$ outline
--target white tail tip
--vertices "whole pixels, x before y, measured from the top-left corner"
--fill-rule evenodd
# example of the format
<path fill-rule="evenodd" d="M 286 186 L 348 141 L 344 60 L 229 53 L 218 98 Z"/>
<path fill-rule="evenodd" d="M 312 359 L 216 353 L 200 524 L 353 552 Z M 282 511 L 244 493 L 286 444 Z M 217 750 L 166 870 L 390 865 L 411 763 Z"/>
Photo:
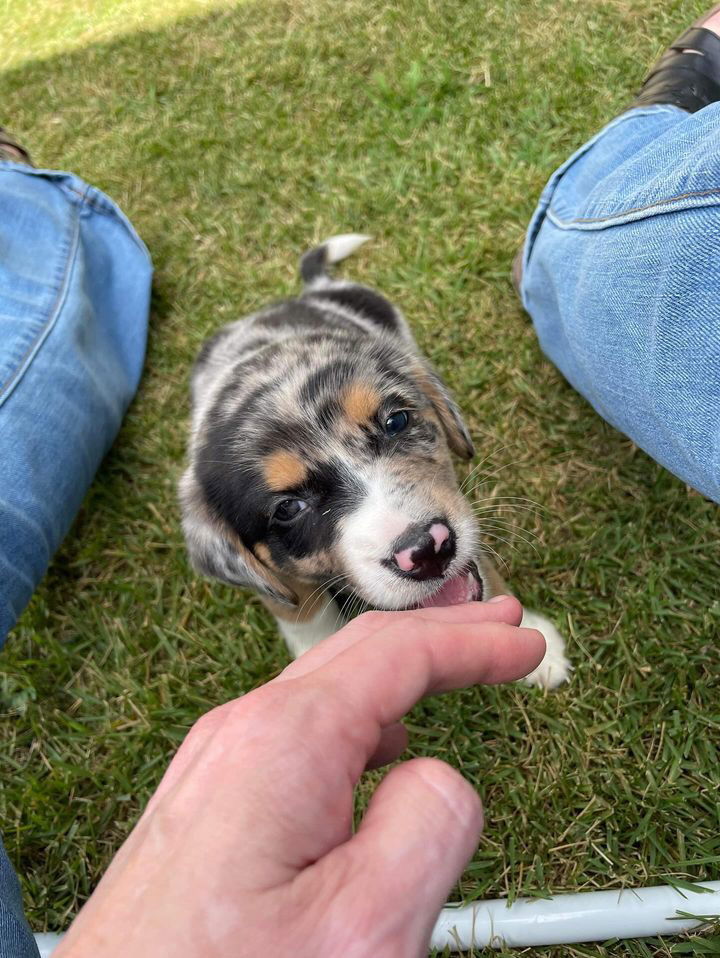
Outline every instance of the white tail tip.
<path fill-rule="evenodd" d="M 369 235 L 357 234 L 342 234 L 327 239 L 322 245 L 326 248 L 327 262 L 333 264 L 344 259 L 353 253 L 361 246 L 373 238 Z"/>

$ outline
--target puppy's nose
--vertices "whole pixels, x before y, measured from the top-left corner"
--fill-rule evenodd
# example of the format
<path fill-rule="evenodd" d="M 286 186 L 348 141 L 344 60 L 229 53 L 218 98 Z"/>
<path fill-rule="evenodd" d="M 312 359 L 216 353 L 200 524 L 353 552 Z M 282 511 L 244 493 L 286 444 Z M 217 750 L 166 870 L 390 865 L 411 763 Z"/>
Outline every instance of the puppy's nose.
<path fill-rule="evenodd" d="M 454 534 L 443 520 L 438 519 L 424 525 L 416 524 L 409 527 L 395 545 L 397 550 L 393 554 L 393 559 L 398 569 L 420 581 L 441 577 L 454 556 L 456 551 Z"/>

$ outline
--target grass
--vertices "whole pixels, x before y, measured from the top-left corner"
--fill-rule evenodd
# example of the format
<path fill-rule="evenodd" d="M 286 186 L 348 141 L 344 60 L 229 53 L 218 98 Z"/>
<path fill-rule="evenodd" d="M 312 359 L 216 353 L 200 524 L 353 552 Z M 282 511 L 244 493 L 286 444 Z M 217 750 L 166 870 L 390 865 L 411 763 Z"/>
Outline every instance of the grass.
<path fill-rule="evenodd" d="M 475 782 L 487 806 L 486 833 L 454 896 L 471 899 L 659 883 L 667 876 L 704 880 L 720 875 L 718 657 L 717 508 L 678 482 L 602 421 L 544 359 L 508 282 L 509 265 L 545 179 L 567 154 L 624 106 L 647 65 L 703 5 L 643 0 L 510 0 L 469 4 L 461 0 L 248 1 L 242 5 L 6 69 L 0 78 L 3 119 L 32 149 L 39 164 L 74 169 L 118 199 L 153 252 L 157 271 L 147 371 L 138 396 L 63 548 L 3 652 L 0 686 L 0 818 L 9 852 L 23 877 L 27 912 L 36 929 L 65 927 L 128 832 L 188 727 L 203 711 L 267 680 L 284 666 L 287 654 L 256 599 L 191 575 L 184 559 L 175 498 L 187 427 L 187 373 L 200 341 L 221 324 L 297 288 L 296 259 L 314 240 L 343 230 L 369 231 L 378 238 L 347 269 L 401 302 L 422 344 L 458 394 L 485 464 L 480 496 L 527 496 L 543 506 L 543 515 L 512 513 L 521 531 L 499 546 L 510 566 L 510 579 L 527 605 L 547 611 L 568 635 L 576 672 L 568 688 L 549 695 L 523 688 L 477 689 L 423 703 L 411 716 L 412 753 L 442 757 Z M 526 950 L 532 956 L 663 956 L 675 953 L 671 940 Z M 4 17 L 22 28 L 27 6 L 11 5 Z M 376 778 L 370 775 L 358 794 L 360 809 Z"/>
<path fill-rule="evenodd" d="M 32 0 L 0 0 L 0 19 L 13 28 L 3 36 L 3 61 L 5 68 L 14 67 L 38 58 L 47 58 L 59 53 L 143 29 L 157 28 L 168 21 L 229 6 L 233 0 L 156 0 L 151 4 L 138 0 L 45 0 L 44 4 Z"/>

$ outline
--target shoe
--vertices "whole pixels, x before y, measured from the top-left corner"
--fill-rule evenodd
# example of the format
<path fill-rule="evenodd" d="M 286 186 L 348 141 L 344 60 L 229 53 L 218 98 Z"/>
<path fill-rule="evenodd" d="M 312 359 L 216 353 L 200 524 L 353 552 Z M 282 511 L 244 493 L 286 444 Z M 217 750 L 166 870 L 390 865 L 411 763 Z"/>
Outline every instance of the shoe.
<path fill-rule="evenodd" d="M 713 102 L 720 100 L 720 37 L 715 33 L 702 27 L 709 17 L 718 10 L 717 6 L 674 41 L 651 70 L 631 108 L 657 104 L 671 104 L 693 114 Z"/>
<path fill-rule="evenodd" d="M 30 155 L 21 145 L 14 141 L 4 128 L 0 126 L 0 160 L 5 160 L 10 162 L 21 163 L 31 166 L 33 165 Z"/>
<path fill-rule="evenodd" d="M 674 105 L 688 112 L 693 113 L 720 99 L 720 37 L 712 31 L 703 28 L 702 24 L 720 8 L 716 6 L 674 41 L 648 74 L 638 95 L 629 108 L 660 104 Z M 523 247 L 521 246 L 513 261 L 511 276 L 513 285 L 519 297 L 522 278 Z"/>

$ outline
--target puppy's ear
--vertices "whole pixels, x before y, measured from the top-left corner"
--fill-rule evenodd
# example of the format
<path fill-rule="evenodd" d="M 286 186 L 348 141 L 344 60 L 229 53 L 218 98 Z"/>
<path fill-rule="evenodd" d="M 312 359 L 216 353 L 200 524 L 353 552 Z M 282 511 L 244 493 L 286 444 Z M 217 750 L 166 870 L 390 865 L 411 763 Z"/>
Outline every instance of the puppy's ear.
<path fill-rule="evenodd" d="M 473 443 L 460 411 L 442 380 L 429 364 L 423 363 L 418 372 L 419 383 L 423 391 L 430 401 L 441 422 L 449 447 L 454 453 L 462 458 L 471 459 L 475 452 Z"/>
<path fill-rule="evenodd" d="M 212 516 L 202 496 L 191 470 L 187 470 L 180 483 L 180 498 L 182 509 L 182 524 L 191 564 L 199 572 L 232 585 L 253 588 L 263 595 L 286 605 L 295 606 L 299 603 L 296 594 L 282 582 L 273 571 L 253 554 L 226 523 Z"/>

